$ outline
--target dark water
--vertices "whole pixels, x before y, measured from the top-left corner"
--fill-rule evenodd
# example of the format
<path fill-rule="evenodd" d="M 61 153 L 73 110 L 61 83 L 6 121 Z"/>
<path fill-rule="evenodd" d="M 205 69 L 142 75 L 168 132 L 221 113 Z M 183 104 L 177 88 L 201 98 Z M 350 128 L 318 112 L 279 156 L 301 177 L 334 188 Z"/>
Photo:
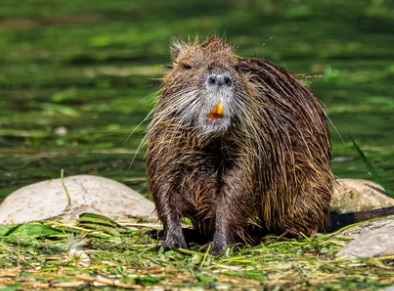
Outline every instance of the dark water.
<path fill-rule="evenodd" d="M 141 153 L 137 156 L 133 165 L 129 166 L 143 135 L 144 124 L 128 139 L 129 134 L 144 118 L 150 109 L 163 67 L 169 61 L 168 46 L 172 37 L 204 36 L 213 34 L 226 35 L 228 41 L 237 45 L 240 56 L 262 56 L 297 73 L 312 89 L 325 105 L 328 113 L 343 141 L 332 127 L 332 135 L 334 160 L 332 165 L 336 175 L 340 177 L 371 178 L 349 139 L 348 132 L 352 135 L 386 183 L 394 189 L 394 1 L 375 0 L 371 1 L 200 1 L 143 1 L 115 0 L 107 1 L 53 0 L 31 1 L 0 0 L 0 197 L 4 197 L 17 188 L 41 180 L 59 177 L 62 168 L 66 175 L 81 174 L 94 174 L 116 179 L 144 193 L 144 165 Z"/>

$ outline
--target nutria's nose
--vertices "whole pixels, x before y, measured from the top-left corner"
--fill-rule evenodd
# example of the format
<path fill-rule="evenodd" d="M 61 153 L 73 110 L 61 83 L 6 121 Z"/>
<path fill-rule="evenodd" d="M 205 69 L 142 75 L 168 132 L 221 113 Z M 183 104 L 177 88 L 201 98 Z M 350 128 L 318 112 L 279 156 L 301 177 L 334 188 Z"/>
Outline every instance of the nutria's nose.
<path fill-rule="evenodd" d="M 233 82 L 231 77 L 230 75 L 226 73 L 221 74 L 211 73 L 207 78 L 207 82 L 209 86 L 221 86 L 226 85 L 227 87 L 231 87 Z"/>

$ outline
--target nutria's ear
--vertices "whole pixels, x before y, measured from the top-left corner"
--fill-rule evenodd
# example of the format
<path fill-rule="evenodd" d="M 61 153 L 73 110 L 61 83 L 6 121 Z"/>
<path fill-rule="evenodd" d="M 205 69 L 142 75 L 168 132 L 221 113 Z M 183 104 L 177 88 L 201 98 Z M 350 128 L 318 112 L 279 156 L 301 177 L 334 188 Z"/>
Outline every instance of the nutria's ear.
<path fill-rule="evenodd" d="M 184 43 L 179 40 L 175 39 L 174 39 L 171 44 L 170 50 L 171 54 L 171 57 L 173 61 L 175 61 L 179 55 L 182 50 L 184 49 L 185 45 Z"/>

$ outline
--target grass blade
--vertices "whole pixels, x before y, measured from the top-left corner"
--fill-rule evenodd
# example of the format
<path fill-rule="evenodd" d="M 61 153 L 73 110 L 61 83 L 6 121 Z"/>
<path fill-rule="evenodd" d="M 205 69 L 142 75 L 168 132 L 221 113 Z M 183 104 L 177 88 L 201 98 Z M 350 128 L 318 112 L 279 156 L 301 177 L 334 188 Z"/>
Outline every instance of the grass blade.
<path fill-rule="evenodd" d="M 387 184 L 385 184 L 378 174 L 373 166 L 360 148 L 356 142 L 349 133 L 349 136 L 354 146 L 362 160 L 367 169 L 369 174 L 371 175 L 375 182 L 376 182 L 382 186 L 388 195 L 394 198 L 394 192 L 389 188 Z"/>

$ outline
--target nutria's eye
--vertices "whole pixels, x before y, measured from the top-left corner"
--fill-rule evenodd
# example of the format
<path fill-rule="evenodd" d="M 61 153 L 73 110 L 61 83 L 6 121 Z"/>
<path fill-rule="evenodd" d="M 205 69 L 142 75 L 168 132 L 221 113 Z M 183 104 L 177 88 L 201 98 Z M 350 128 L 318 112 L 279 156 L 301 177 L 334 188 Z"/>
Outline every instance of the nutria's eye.
<path fill-rule="evenodd" d="M 188 64 L 182 64 L 182 68 L 186 70 L 188 70 L 192 68 L 192 66 Z"/>

